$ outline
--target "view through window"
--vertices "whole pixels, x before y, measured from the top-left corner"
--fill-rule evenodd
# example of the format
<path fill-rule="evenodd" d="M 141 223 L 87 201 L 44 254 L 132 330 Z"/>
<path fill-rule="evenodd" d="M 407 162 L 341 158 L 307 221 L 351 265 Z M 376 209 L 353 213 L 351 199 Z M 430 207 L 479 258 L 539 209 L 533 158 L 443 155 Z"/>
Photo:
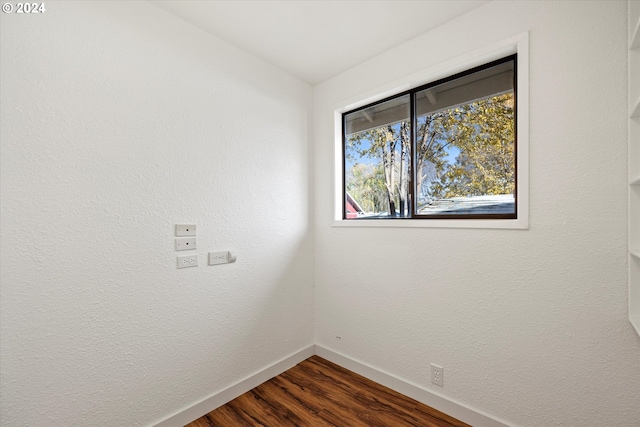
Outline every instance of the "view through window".
<path fill-rule="evenodd" d="M 516 180 L 516 55 L 513 55 L 343 114 L 344 196 L 344 219 L 375 218 L 516 218 L 517 189 Z"/>

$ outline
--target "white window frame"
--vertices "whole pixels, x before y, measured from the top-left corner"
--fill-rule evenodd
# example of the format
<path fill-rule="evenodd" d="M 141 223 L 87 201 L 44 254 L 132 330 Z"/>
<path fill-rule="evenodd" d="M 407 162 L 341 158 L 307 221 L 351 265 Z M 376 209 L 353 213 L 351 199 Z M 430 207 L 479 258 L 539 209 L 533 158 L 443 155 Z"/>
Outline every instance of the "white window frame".
<path fill-rule="evenodd" d="M 332 226 L 339 227 L 347 227 L 454 228 L 529 229 L 529 60 L 528 31 L 492 45 L 472 51 L 438 65 L 404 77 L 383 87 L 379 87 L 355 98 L 334 109 L 334 219 Z M 453 75 L 507 56 L 512 54 L 517 54 L 517 165 L 517 190 L 518 198 L 516 219 L 370 219 L 347 220 L 343 219 L 343 195 L 344 187 L 343 178 L 342 113 L 379 101 L 398 93 Z"/>

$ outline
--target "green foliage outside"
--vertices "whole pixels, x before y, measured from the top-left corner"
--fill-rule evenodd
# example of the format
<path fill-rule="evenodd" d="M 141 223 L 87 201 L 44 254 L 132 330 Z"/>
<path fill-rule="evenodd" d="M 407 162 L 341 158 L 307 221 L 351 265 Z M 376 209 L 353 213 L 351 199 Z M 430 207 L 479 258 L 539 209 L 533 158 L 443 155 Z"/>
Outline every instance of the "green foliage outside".
<path fill-rule="evenodd" d="M 509 93 L 477 101 L 419 117 L 417 123 L 416 188 L 417 208 L 437 199 L 468 196 L 512 194 L 515 188 L 514 123 L 513 93 Z M 346 189 L 366 212 L 403 216 L 407 214 L 411 172 L 411 161 L 410 122 L 401 122 L 350 135 L 346 142 L 346 156 L 353 164 L 347 172 Z M 452 162 L 449 153 L 458 153 Z"/>
<path fill-rule="evenodd" d="M 385 184 L 385 175 L 383 165 L 361 164 L 356 164 L 348 171 L 347 184 L 347 190 L 351 195 L 360 205 L 365 212 L 383 212 L 388 210 L 388 202 Z"/>

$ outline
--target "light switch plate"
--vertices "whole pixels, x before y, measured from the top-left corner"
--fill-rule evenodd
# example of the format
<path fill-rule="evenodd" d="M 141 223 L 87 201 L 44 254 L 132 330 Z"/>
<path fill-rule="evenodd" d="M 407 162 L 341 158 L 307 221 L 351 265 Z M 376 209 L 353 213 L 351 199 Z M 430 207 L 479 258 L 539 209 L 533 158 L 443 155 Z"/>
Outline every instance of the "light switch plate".
<path fill-rule="evenodd" d="M 179 237 L 184 236 L 196 236 L 196 225 L 194 224 L 177 224 L 176 227 L 175 232 L 175 236 Z"/>
<path fill-rule="evenodd" d="M 175 239 L 175 250 L 178 251 L 191 250 L 196 249 L 196 238 L 194 237 L 180 237 Z"/>

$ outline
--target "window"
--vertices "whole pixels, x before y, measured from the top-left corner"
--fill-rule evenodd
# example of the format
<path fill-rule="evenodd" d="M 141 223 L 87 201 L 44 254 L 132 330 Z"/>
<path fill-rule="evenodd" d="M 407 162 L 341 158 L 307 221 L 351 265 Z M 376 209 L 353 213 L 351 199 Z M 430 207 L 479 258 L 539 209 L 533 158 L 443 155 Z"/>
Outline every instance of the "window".
<path fill-rule="evenodd" d="M 517 90 L 516 55 L 514 54 L 342 114 L 343 160 L 343 220 L 372 219 L 518 219 L 516 102 Z"/>

